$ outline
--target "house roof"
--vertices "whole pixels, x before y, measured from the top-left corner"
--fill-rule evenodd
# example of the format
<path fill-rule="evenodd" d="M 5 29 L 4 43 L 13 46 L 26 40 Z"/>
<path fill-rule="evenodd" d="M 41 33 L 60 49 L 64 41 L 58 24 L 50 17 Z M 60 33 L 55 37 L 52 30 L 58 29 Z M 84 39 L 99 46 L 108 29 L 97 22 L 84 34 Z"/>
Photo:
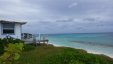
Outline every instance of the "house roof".
<path fill-rule="evenodd" d="M 0 23 L 17 23 L 22 24 L 26 24 L 28 22 L 23 22 L 13 21 L 7 20 L 9 21 L 5 20 L 0 20 Z"/>

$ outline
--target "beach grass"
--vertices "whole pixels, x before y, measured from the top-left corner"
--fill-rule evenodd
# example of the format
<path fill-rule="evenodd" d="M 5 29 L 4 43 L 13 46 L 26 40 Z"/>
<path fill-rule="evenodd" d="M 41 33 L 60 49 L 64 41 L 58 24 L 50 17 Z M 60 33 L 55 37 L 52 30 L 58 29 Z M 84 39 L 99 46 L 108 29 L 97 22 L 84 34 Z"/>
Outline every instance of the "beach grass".
<path fill-rule="evenodd" d="M 88 53 L 85 51 L 80 49 L 76 49 L 67 47 L 56 47 L 52 45 L 41 45 L 32 50 L 28 51 L 24 51 L 21 56 L 19 60 L 14 63 L 17 64 L 113 64 L 113 59 L 103 55 L 92 54 Z"/>

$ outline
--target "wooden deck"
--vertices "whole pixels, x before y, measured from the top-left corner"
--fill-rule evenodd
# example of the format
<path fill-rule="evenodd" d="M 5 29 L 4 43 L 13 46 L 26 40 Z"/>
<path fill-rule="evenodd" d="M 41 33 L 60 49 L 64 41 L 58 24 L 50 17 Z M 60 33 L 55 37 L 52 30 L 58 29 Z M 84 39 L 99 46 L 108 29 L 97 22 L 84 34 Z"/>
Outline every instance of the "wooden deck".
<path fill-rule="evenodd" d="M 31 43 L 36 44 L 34 45 L 45 43 L 43 44 L 48 44 L 49 40 L 44 36 L 46 35 L 40 35 L 40 33 L 38 37 L 36 36 L 32 36 L 32 38 L 26 39 L 22 39 L 25 43 L 26 44 L 33 44 Z"/>
<path fill-rule="evenodd" d="M 21 39 L 26 43 L 24 44 L 29 44 L 33 43 L 38 44 L 45 43 L 43 44 L 48 44 L 49 40 L 48 39 L 42 40 L 29 39 Z"/>
<path fill-rule="evenodd" d="M 49 40 L 39 40 L 35 42 L 38 43 L 47 43 L 47 45 Z"/>

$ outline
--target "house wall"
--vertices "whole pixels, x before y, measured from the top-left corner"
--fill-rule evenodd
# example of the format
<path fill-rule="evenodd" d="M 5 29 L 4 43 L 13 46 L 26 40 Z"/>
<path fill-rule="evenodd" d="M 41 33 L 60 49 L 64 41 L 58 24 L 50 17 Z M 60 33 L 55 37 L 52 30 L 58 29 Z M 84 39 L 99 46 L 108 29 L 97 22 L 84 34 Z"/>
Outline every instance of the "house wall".
<path fill-rule="evenodd" d="M 19 24 L 15 24 L 15 34 L 16 38 L 21 39 L 21 26 L 23 25 Z"/>
<path fill-rule="evenodd" d="M 14 38 L 21 39 L 21 26 L 23 25 L 19 24 L 16 23 L 15 26 L 15 30 L 14 28 L 15 34 L 9 34 L 10 36 Z M 8 35 L 6 34 L 2 34 L 2 24 L 0 22 L 0 38 L 4 38 Z"/>

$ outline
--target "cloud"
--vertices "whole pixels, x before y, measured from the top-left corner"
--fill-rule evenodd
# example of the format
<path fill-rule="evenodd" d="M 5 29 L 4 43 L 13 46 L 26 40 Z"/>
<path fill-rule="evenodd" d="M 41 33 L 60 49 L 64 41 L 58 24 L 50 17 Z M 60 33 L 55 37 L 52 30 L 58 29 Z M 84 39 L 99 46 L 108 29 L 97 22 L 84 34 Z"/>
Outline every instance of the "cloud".
<path fill-rule="evenodd" d="M 75 3 L 70 4 L 69 7 L 70 8 L 74 7 L 78 5 L 79 4 L 75 2 Z"/>
<path fill-rule="evenodd" d="M 98 32 L 113 31 L 112 26 L 113 28 L 113 18 L 112 20 L 113 14 L 113 1 L 111 0 L 80 0 L 76 0 L 76 3 L 75 0 L 0 0 L 0 18 L 3 19 L 13 19 L 26 21 L 28 22 L 27 24 L 22 27 L 24 27 L 23 30 L 24 32 L 28 32 L 37 33 L 37 32 L 44 33 L 59 33 L 68 32 L 66 33 L 75 32 Z M 30 31 L 27 29 L 31 29 Z"/>
<path fill-rule="evenodd" d="M 1 7 L 0 12 L 1 18 L 6 19 L 17 19 L 26 20 L 26 18 L 33 14 L 38 13 L 39 13 L 38 9 L 31 7 L 31 4 L 26 3 L 24 0 L 0 0 L 1 3 L 4 3 L 0 5 L 2 6 L 0 6 Z"/>

